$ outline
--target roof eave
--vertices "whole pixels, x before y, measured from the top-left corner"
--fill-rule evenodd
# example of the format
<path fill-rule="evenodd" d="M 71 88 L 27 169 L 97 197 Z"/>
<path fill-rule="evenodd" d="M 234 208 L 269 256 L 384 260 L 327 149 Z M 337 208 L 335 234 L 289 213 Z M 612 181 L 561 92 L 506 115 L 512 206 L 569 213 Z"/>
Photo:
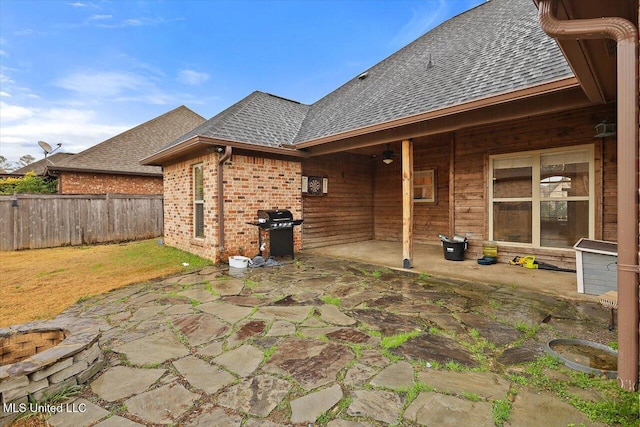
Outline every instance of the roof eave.
<path fill-rule="evenodd" d="M 292 148 L 267 146 L 254 144 L 243 142 L 210 137 L 198 135 L 188 139 L 145 158 L 139 161 L 144 165 L 152 165 L 161 166 L 175 159 L 187 156 L 198 149 L 209 149 L 219 146 L 228 146 L 246 151 L 267 154 L 273 154 L 281 156 L 297 158 L 303 158 L 308 157 L 308 153 Z"/>
<path fill-rule="evenodd" d="M 100 169 L 90 168 L 68 167 L 62 166 L 51 165 L 47 166 L 45 174 L 56 174 L 60 172 L 70 172 L 85 173 L 102 174 L 125 175 L 159 177 L 163 176 L 162 172 L 149 172 L 133 171 L 111 170 Z"/>
<path fill-rule="evenodd" d="M 440 118 L 509 102 L 564 90 L 580 86 L 578 80 L 573 76 L 552 81 L 539 85 L 478 99 L 470 102 L 455 105 L 422 113 L 343 132 L 284 146 L 288 148 L 305 149 L 328 143 L 391 129 L 398 127 Z"/>

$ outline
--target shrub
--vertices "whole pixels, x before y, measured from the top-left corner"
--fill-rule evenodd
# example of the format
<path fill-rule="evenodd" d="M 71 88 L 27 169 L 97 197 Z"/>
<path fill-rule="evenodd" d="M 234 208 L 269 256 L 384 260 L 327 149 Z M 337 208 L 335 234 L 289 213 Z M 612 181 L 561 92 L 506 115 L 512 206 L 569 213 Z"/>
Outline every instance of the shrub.
<path fill-rule="evenodd" d="M 16 177 L 0 178 L 0 194 L 6 195 L 10 195 L 14 193 L 45 194 L 57 193 L 57 179 L 53 179 L 46 177 L 36 176 L 34 172 L 29 172 L 23 177 Z"/>

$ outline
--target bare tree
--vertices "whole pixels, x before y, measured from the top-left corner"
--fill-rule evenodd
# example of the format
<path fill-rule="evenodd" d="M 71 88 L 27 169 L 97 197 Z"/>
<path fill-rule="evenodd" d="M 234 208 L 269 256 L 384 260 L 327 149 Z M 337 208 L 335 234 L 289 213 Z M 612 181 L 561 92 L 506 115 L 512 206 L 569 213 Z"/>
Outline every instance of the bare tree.
<path fill-rule="evenodd" d="M 15 169 L 11 162 L 8 161 L 4 156 L 0 155 L 0 173 L 8 173 Z"/>
<path fill-rule="evenodd" d="M 26 155 L 21 156 L 18 162 L 21 167 L 27 166 L 34 162 L 35 160 L 36 159 L 32 156 L 28 154 Z"/>

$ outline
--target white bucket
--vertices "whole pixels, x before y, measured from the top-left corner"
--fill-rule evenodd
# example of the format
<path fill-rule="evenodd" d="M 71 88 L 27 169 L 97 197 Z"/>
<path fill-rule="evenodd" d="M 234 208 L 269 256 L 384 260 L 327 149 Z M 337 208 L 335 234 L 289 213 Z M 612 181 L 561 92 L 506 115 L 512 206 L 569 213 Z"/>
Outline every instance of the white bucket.
<path fill-rule="evenodd" d="M 250 258 L 242 256 L 232 256 L 228 258 L 229 266 L 235 268 L 240 268 L 242 269 L 247 268 L 248 264 L 249 264 Z"/>

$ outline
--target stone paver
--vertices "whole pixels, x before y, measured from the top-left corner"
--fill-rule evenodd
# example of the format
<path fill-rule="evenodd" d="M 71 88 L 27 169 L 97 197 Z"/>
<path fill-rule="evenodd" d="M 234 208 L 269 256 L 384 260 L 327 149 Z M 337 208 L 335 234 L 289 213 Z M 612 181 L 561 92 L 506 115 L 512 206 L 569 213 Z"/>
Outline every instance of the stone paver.
<path fill-rule="evenodd" d="M 263 352 L 251 345 L 244 345 L 242 346 L 219 356 L 214 359 L 215 363 L 219 364 L 231 371 L 242 377 L 246 377 L 256 370 L 262 361 L 264 356 Z"/>
<path fill-rule="evenodd" d="M 265 417 L 282 401 L 289 391 L 292 386 L 287 381 L 267 375 L 258 375 L 247 379 L 236 385 L 230 387 L 220 394 L 218 399 L 218 403 L 223 406 L 249 414 L 261 417 Z"/>
<path fill-rule="evenodd" d="M 167 331 L 144 337 L 127 343 L 113 349 L 115 352 L 125 354 L 128 360 L 135 365 L 156 364 L 162 363 L 170 359 L 184 356 L 189 354 L 189 350 L 184 346 L 172 332 Z"/>
<path fill-rule="evenodd" d="M 423 392 L 406 408 L 403 419 L 426 426 L 433 426 L 453 427 L 464 426 L 495 427 L 492 411 L 492 404 L 485 402 L 474 402 L 451 396 L 430 392 Z M 551 424 L 539 424 L 538 426 L 544 425 L 548 426 Z"/>
<path fill-rule="evenodd" d="M 229 414 L 222 408 L 206 408 L 203 412 L 185 425 L 185 427 L 240 427 L 242 420 L 241 415 Z"/>
<path fill-rule="evenodd" d="M 318 417 L 331 408 L 341 400 L 343 396 L 342 388 L 337 384 L 326 389 L 312 393 L 297 399 L 291 401 L 291 409 L 292 411 L 291 422 L 296 423 L 307 422 L 314 423 Z"/>
<path fill-rule="evenodd" d="M 237 295 L 241 292 L 244 286 L 243 280 L 236 278 L 230 278 L 227 276 L 223 276 L 222 278 L 210 279 L 211 288 L 217 293 L 222 296 Z"/>
<path fill-rule="evenodd" d="M 267 336 L 279 337 L 280 336 L 286 336 L 294 334 L 296 330 L 296 328 L 294 324 L 285 320 L 275 320 L 266 335 Z"/>
<path fill-rule="evenodd" d="M 340 419 L 336 419 L 327 423 L 327 427 L 372 427 L 375 426 L 371 423 L 356 421 L 346 420 Z"/>
<path fill-rule="evenodd" d="M 350 349 L 343 346 L 310 339 L 295 338 L 291 337 L 284 340 L 278 347 L 263 369 L 268 372 L 284 375 L 291 375 L 305 390 L 311 390 L 336 380 L 337 373 L 347 366 L 354 356 Z"/>
<path fill-rule="evenodd" d="M 357 390 L 352 393 L 353 400 L 347 411 L 348 415 L 362 417 L 370 417 L 378 421 L 390 424 L 397 422 L 403 405 L 403 399 L 396 394 L 391 392 L 378 390 L 368 391 L 370 390 Z"/>
<path fill-rule="evenodd" d="M 97 424 L 95 424 L 95 427 L 144 427 L 143 425 L 120 416 L 112 416 Z"/>
<path fill-rule="evenodd" d="M 176 316 L 189 314 L 193 314 L 195 309 L 191 304 L 177 304 L 172 306 L 164 311 L 164 314 L 171 316 Z"/>
<path fill-rule="evenodd" d="M 237 331 L 227 338 L 227 348 L 230 349 L 235 347 L 244 342 L 252 337 L 257 335 L 262 334 L 266 327 L 266 322 L 258 320 L 253 320 L 245 323 L 241 325 Z"/>
<path fill-rule="evenodd" d="M 108 411 L 84 399 L 78 399 L 70 403 L 64 404 L 62 412 L 57 413 L 48 420 L 49 424 L 54 427 L 82 427 L 89 426 L 100 420 L 108 415 Z"/>
<path fill-rule="evenodd" d="M 220 297 L 206 290 L 201 288 L 193 288 L 184 291 L 178 292 L 178 295 L 182 296 L 196 302 L 203 303 L 216 300 Z"/>
<path fill-rule="evenodd" d="M 213 302 L 198 305 L 196 309 L 211 314 L 221 319 L 230 324 L 234 324 L 250 315 L 253 311 L 252 307 L 239 306 L 220 301 Z"/>
<path fill-rule="evenodd" d="M 208 314 L 198 314 L 180 317 L 173 322 L 176 327 L 187 337 L 190 345 L 195 346 L 209 342 L 215 339 L 226 335 L 231 330 L 230 326 L 222 322 Z"/>
<path fill-rule="evenodd" d="M 111 402 L 145 391 L 165 373 L 166 369 L 146 369 L 134 368 L 123 366 L 116 366 L 106 372 L 91 383 L 91 389 L 95 393 L 102 399 Z"/>
<path fill-rule="evenodd" d="M 149 318 L 153 317 L 159 313 L 170 307 L 171 306 L 165 305 L 160 306 L 151 306 L 143 307 L 135 311 L 132 316 L 129 320 L 131 322 L 137 322 L 149 319 Z"/>
<path fill-rule="evenodd" d="M 418 381 L 432 387 L 438 392 L 450 394 L 458 394 L 465 393 L 474 394 L 493 401 L 505 398 L 510 388 L 510 382 L 494 373 L 486 372 L 460 372 L 440 370 L 432 370 L 425 372 L 418 373 Z"/>
<path fill-rule="evenodd" d="M 356 363 L 347 371 L 343 380 L 345 385 L 350 386 L 354 386 L 363 384 L 376 374 L 376 370 L 368 366 L 358 363 Z"/>
<path fill-rule="evenodd" d="M 97 425 L 102 427 L 152 425 L 276 427 L 315 424 L 323 413 L 329 427 L 371 427 L 381 425 L 493 425 L 492 403 L 508 396 L 511 385 L 504 371 L 521 369 L 520 365 L 544 353 L 543 345 L 552 337 L 598 330 L 597 337 L 615 341 L 615 333 L 607 337 L 608 312 L 594 303 L 571 302 L 496 285 L 420 279 L 387 271 L 375 278 L 371 267 L 334 259 L 315 257 L 273 268 L 248 269 L 231 278 L 225 267 L 215 266 L 149 284 L 130 286 L 69 308 L 67 313 L 101 322 L 100 345 L 128 358 L 107 355 L 104 368 L 83 392 L 89 410 L 84 413 L 66 413 L 53 416 L 53 425 Z M 505 427 L 595 425 L 585 415 L 556 396 L 525 389 L 518 389 Z M 380 337 L 419 330 L 420 334 L 387 353 L 380 345 Z M 461 343 L 474 343 L 475 331 L 497 347 L 487 349 L 481 359 Z M 522 341 L 522 333 L 512 326 L 520 322 L 535 326 L 550 313 L 554 318 L 541 326 L 535 336 Z M 413 388 L 415 381 L 433 389 L 421 393 L 405 408 L 403 389 Z M 483 372 L 431 368 L 452 360 L 466 367 L 481 366 Z M 571 388 L 567 389 L 593 403 L 607 399 L 602 393 Z M 547 374 L 555 381 L 568 381 L 569 377 L 550 367 Z M 352 401 L 344 411 L 333 410 L 346 395 Z M 340 299 L 340 307 L 323 303 L 325 295 Z M 69 367 L 60 363 L 48 376 Z M 435 325 L 445 334 L 426 332 Z M 249 279 L 256 285 L 244 287 L 244 279 Z M 5 389 L 14 383 L 1 382 Z"/>
<path fill-rule="evenodd" d="M 127 411 L 140 418 L 148 422 L 158 424 L 173 424 L 180 416 L 184 414 L 193 403 L 200 398 L 200 395 L 190 392 L 181 385 L 177 383 L 172 383 L 150 391 L 139 394 L 125 401 Z"/>
<path fill-rule="evenodd" d="M 512 405 L 512 410 L 509 418 L 504 426 L 513 427 L 562 426 L 567 426 L 571 425 L 588 427 L 593 426 L 600 426 L 601 424 L 591 422 L 585 415 L 569 404 L 558 399 L 546 393 L 537 393 L 527 389 L 520 389 Z"/>
<path fill-rule="evenodd" d="M 409 388 L 413 386 L 414 380 L 414 370 L 411 364 L 402 361 L 387 367 L 371 380 L 371 385 L 390 389 L 394 389 Z"/>
<path fill-rule="evenodd" d="M 395 350 L 397 352 L 413 360 L 435 361 L 444 364 L 453 361 L 467 367 L 478 367 L 478 363 L 473 357 L 471 353 L 453 339 L 447 337 L 431 334 L 416 337 L 407 341 Z"/>
<path fill-rule="evenodd" d="M 324 305 L 319 308 L 320 314 L 321 319 L 326 322 L 332 324 L 342 326 L 348 326 L 356 324 L 356 320 L 346 315 L 339 310 L 339 308 L 333 305 Z"/>
<path fill-rule="evenodd" d="M 313 307 L 307 306 L 286 306 L 282 307 L 276 306 L 269 306 L 265 307 L 260 307 L 252 318 L 265 320 L 284 319 L 298 323 L 303 321 L 310 313 Z"/>
<path fill-rule="evenodd" d="M 173 365 L 186 380 L 194 387 L 210 394 L 214 394 L 218 391 L 234 381 L 235 377 L 229 373 L 210 364 L 209 363 L 194 356 L 188 356 L 174 361 Z"/>

